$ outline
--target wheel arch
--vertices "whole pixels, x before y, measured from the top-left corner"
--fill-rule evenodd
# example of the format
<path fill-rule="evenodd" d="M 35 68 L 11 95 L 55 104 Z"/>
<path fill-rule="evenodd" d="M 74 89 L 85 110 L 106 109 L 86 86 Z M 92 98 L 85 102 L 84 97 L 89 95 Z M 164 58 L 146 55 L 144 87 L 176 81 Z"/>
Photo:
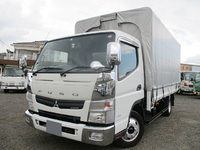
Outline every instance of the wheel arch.
<path fill-rule="evenodd" d="M 175 98 L 173 93 L 171 96 L 171 105 L 174 106 L 174 102 Z"/>
<path fill-rule="evenodd" d="M 119 146 L 125 148 L 135 146 L 141 139 L 143 135 L 144 131 L 144 121 L 142 105 L 143 100 L 139 100 L 135 102 L 134 103 L 130 111 L 128 125 L 127 123 L 127 128 L 122 131 L 115 136 L 115 143 Z M 134 127 L 136 126 L 138 126 L 139 127 Z M 130 132 L 133 131 L 134 133 Z M 131 118 L 132 120 L 132 121 L 130 120 Z M 134 128 L 134 131 L 133 129 Z"/>
<path fill-rule="evenodd" d="M 136 101 L 133 103 L 133 104 L 129 113 L 129 119 L 131 116 L 133 111 L 137 112 L 140 116 L 141 114 L 141 116 L 144 122 L 144 115 L 143 111 L 142 106 L 143 99 L 141 99 Z M 125 129 L 121 131 L 115 135 L 115 140 L 116 140 L 120 137 L 125 134 L 126 130 L 127 129 Z M 127 121 L 127 125 L 128 127 L 128 123 Z"/>
<path fill-rule="evenodd" d="M 143 99 L 139 100 L 138 100 L 135 102 L 134 103 L 132 106 L 132 108 L 130 112 L 129 117 L 131 116 L 132 111 L 134 111 L 141 115 L 141 116 L 143 119 L 144 121 L 144 115 L 142 105 Z"/>

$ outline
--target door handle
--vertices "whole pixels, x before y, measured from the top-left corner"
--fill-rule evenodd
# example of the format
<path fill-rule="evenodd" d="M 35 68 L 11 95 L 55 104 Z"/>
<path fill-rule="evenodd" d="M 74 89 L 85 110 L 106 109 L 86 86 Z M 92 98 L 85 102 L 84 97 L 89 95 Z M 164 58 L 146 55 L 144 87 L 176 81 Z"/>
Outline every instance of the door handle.
<path fill-rule="evenodd" d="M 137 87 L 136 91 L 140 91 L 142 87 L 140 83 Z"/>

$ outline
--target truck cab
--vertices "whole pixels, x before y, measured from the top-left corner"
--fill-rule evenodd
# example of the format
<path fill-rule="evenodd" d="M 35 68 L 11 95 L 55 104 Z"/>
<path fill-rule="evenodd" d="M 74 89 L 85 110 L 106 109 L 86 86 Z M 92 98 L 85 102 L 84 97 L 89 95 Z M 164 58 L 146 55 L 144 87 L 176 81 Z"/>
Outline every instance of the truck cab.
<path fill-rule="evenodd" d="M 21 68 L 5 68 L 2 74 L 1 79 L 1 85 L 0 83 L 1 89 L 3 89 L 5 93 L 9 92 L 9 90 L 25 90 L 25 77 L 24 73 Z"/>
<path fill-rule="evenodd" d="M 198 72 L 197 74 L 196 72 L 194 83 L 195 93 L 199 93 L 200 91 L 200 72 Z"/>
<path fill-rule="evenodd" d="M 194 88 L 193 81 L 194 83 L 195 76 L 197 72 L 193 71 L 184 71 L 182 72 L 181 73 L 181 81 L 180 92 L 181 94 L 185 92 L 186 93 L 192 93 L 194 92 Z"/>
<path fill-rule="evenodd" d="M 35 128 L 50 133 L 71 139 L 97 145 L 107 145 L 113 142 L 117 135 L 122 133 L 127 126 L 133 105 L 144 98 L 144 82 L 143 63 L 140 42 L 136 39 L 125 33 L 120 31 L 103 31 L 105 32 L 91 33 L 59 39 L 47 42 L 40 54 L 33 69 L 31 87 L 27 89 L 27 99 L 29 104 L 29 108 L 26 112 L 26 121 Z M 114 54 L 110 51 L 117 51 L 120 47 L 120 56 Z M 55 126 L 59 132 L 52 130 L 51 126 Z M 132 132 L 130 137 L 138 134 Z M 134 129 L 131 124 L 130 127 Z"/>

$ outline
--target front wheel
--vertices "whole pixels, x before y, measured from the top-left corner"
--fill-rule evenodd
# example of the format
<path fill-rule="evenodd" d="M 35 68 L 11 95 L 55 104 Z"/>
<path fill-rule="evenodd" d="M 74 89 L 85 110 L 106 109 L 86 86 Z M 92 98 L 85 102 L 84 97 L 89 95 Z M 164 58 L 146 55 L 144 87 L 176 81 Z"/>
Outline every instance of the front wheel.
<path fill-rule="evenodd" d="M 129 122 L 127 127 L 125 135 L 115 141 L 116 144 L 121 147 L 125 148 L 135 146 L 141 139 L 143 135 L 144 131 L 144 123 L 143 119 L 140 114 L 136 113 L 138 112 L 133 111 L 130 118 L 129 117 Z"/>
<path fill-rule="evenodd" d="M 10 91 L 8 89 L 4 89 L 4 92 L 7 93 Z"/>

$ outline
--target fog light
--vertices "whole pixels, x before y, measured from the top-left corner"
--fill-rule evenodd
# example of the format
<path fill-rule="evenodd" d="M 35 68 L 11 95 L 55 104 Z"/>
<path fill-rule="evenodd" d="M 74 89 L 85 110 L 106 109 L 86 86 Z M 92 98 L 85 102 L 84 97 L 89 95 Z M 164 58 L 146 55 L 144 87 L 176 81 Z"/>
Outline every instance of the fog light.
<path fill-rule="evenodd" d="M 36 124 L 39 124 L 39 121 L 37 119 L 35 120 Z"/>
<path fill-rule="evenodd" d="M 101 133 L 91 132 L 90 137 L 91 140 L 98 141 L 103 141 L 103 133 Z"/>
<path fill-rule="evenodd" d="M 27 115 L 25 118 L 25 121 L 28 123 L 30 123 L 30 119 Z"/>

